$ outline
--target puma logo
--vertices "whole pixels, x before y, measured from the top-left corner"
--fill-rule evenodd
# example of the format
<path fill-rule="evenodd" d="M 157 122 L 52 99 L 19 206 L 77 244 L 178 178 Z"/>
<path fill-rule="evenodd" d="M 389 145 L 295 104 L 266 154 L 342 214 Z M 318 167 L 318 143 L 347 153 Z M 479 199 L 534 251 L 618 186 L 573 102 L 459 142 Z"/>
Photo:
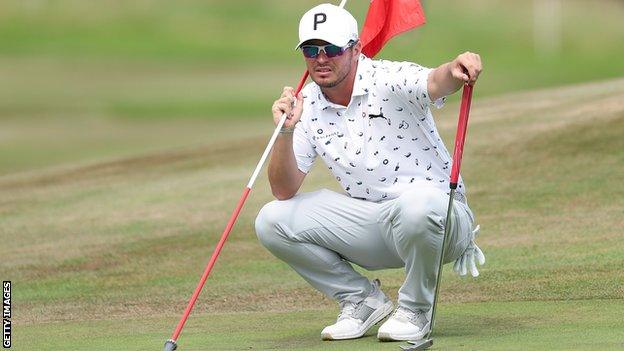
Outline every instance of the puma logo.
<path fill-rule="evenodd" d="M 380 111 L 379 114 L 369 114 L 368 116 L 370 120 L 375 119 L 373 118 L 378 118 L 385 119 L 389 126 L 391 123 L 390 119 L 384 116 L 382 109 L 382 107 L 380 107 Z"/>
<path fill-rule="evenodd" d="M 381 107 L 380 109 L 380 113 L 378 114 L 369 114 L 369 118 L 372 119 L 376 118 L 380 118 L 388 120 L 387 117 L 384 116 L 382 110 L 381 112 Z"/>

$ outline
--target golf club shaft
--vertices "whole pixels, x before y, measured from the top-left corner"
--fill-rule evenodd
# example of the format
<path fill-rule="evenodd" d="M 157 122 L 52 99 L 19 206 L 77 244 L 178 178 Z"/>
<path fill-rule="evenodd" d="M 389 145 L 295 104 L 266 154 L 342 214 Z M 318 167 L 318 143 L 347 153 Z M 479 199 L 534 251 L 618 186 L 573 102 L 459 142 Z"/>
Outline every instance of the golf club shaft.
<path fill-rule="evenodd" d="M 440 252 L 435 290 L 429 331 L 426 336 L 428 338 L 432 333 L 435 320 L 436 308 L 441 280 L 446 243 L 452 225 L 453 201 L 458 182 L 462 156 L 471 102 L 473 86 L 466 84 L 464 86 L 460 109 L 457 132 L 455 139 L 455 146 L 453 156 L 453 161 L 450 179 L 450 186 L 449 201 L 441 252 Z"/>
<path fill-rule="evenodd" d="M 265 162 L 281 129 L 286 119 L 286 114 L 283 114 L 280 119 L 266 148 L 252 175 L 250 180 L 247 186 L 244 190 L 228 222 L 216 247 L 202 275 L 200 280 L 191 297 L 186 308 L 173 333 L 171 338 L 167 342 L 171 342 L 175 345 L 183 327 L 213 267 L 230 232 L 234 225 L 262 167 Z M 300 92 L 308 76 L 308 70 L 303 75 L 297 87 L 295 95 Z"/>
<path fill-rule="evenodd" d="M 442 273 L 443 263 L 443 259 L 445 252 L 446 241 L 447 241 L 452 223 L 453 200 L 455 192 L 455 189 L 451 189 L 449 196 L 449 201 L 447 209 L 447 214 L 445 223 L 445 227 L 441 251 L 438 263 L 438 268 L 436 282 L 432 312 L 430 326 L 427 338 L 431 335 L 433 329 L 433 325 L 435 321 L 436 309 L 437 302 Z"/>

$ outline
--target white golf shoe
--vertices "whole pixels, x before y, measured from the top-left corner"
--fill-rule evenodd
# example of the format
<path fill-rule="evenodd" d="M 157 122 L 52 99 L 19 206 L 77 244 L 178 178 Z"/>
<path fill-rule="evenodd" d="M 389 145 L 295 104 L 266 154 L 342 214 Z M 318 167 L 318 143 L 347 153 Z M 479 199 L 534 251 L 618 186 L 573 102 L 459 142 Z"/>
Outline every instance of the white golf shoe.
<path fill-rule="evenodd" d="M 352 339 L 361 337 L 373 326 L 382 320 L 392 312 L 393 304 L 380 289 L 381 282 L 376 279 L 372 283 L 373 289 L 367 298 L 358 303 L 344 303 L 340 313 L 335 324 L 325 327 L 321 333 L 322 340 L 335 340 Z"/>
<path fill-rule="evenodd" d="M 392 315 L 386 322 L 382 324 L 378 330 L 378 339 L 382 341 L 414 341 L 422 339 L 429 330 L 429 321 L 425 312 L 421 310 L 414 312 L 399 306 Z"/>

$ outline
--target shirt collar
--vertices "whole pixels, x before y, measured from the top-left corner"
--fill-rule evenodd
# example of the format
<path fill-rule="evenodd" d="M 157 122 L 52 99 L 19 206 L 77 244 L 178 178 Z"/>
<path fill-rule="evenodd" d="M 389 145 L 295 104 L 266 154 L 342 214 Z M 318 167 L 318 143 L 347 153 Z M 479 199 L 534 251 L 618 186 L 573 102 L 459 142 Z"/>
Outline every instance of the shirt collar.
<path fill-rule="evenodd" d="M 369 93 L 370 87 L 370 70 L 371 60 L 362 54 L 360 54 L 354 85 L 352 93 L 352 97 L 357 96 L 365 95 Z"/>
<path fill-rule="evenodd" d="M 354 82 L 354 85 L 351 97 L 360 96 L 368 94 L 370 87 L 370 70 L 371 60 L 362 54 L 360 54 L 356 75 Z M 337 108 L 341 108 L 342 106 L 333 103 L 327 100 L 320 87 L 315 84 L 316 88 L 317 96 L 318 100 L 319 108 L 325 108 L 330 107 Z"/>

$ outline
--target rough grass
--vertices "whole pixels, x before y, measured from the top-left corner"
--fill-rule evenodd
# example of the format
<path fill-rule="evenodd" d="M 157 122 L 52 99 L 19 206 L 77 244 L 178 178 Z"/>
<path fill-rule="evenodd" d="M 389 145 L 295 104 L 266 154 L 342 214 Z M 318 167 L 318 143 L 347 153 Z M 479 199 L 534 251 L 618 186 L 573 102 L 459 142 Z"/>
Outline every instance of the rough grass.
<path fill-rule="evenodd" d="M 461 279 L 446 271 L 441 294 L 441 315 L 436 343 L 442 349 L 517 350 L 533 345 L 551 349 L 580 349 L 590 345 L 607 350 L 621 344 L 623 286 L 624 246 L 621 235 L 624 202 L 616 174 L 623 163 L 624 103 L 624 81 L 619 80 L 475 100 L 463 166 L 472 208 L 483 228 L 479 241 L 489 260 L 478 279 Z M 195 121 L 197 132 L 210 130 L 214 138 L 203 143 L 89 163 L 79 162 L 0 177 L 0 234 L 4 249 L 1 272 L 14 282 L 16 350 L 70 349 L 109 349 L 113 338 L 124 349 L 153 349 L 166 339 L 181 312 L 269 134 L 270 125 L 238 126 L 239 135 L 226 134 L 233 126 L 225 121 Z M 317 332 L 337 312 L 334 304 L 311 289 L 284 264 L 271 257 L 257 242 L 251 223 L 260 206 L 271 199 L 265 177 L 261 177 L 233 232 L 181 338 L 187 349 L 394 349 L 396 344 L 379 344 L 372 337 L 350 343 L 321 343 Z M 443 135 L 447 142 L 454 132 L 457 106 L 451 104 L 436 114 Z M 389 295 L 394 298 L 403 278 L 400 269 L 367 273 L 381 278 Z M 336 186 L 321 165 L 306 179 L 305 190 Z M 142 129 L 124 124 L 125 132 L 120 143 Z"/>
<path fill-rule="evenodd" d="M 188 146 L 192 140 L 198 146 L 208 139 L 246 133 L 262 124 L 257 119 L 268 114 L 271 102 L 285 85 L 295 85 L 303 70 L 302 59 L 292 48 L 296 40 L 296 26 L 300 14 L 319 1 L 311 0 L 292 2 L 271 0 L 221 1 L 188 0 L 174 3 L 161 0 L 92 2 L 70 0 L 40 1 L 6 0 L 0 3 L 0 74 L 5 84 L 0 85 L 0 175 L 81 161 L 88 162 L 108 157 L 115 158 Z M 607 0 L 592 1 L 568 0 L 562 8 L 562 52 L 551 57 L 538 56 L 533 49 L 532 2 L 482 0 L 469 2 L 438 0 L 424 1 L 428 24 L 392 40 L 380 54 L 380 58 L 415 61 L 427 66 L 435 66 L 466 50 L 480 52 L 486 69 L 475 92 L 477 97 L 624 75 L 624 65 L 615 64 L 624 54 L 624 32 L 620 29 L 624 10 L 621 1 Z M 351 0 L 347 6 L 362 23 L 368 1 Z M 210 120 L 232 121 L 232 126 L 214 133 Z"/>
<path fill-rule="evenodd" d="M 0 5 L 0 73 L 8 81 L 15 75 L 20 79 L 3 87 L 11 93 L 11 98 L 0 100 L 0 111 L 27 112 L 57 110 L 64 97 L 71 96 L 71 106 L 79 108 L 89 104 L 91 92 L 99 91 L 97 108 L 116 117 L 132 120 L 186 118 L 245 117 L 261 115 L 265 101 L 274 96 L 286 84 L 296 84 L 303 67 L 301 57 L 292 49 L 297 41 L 297 26 L 300 15 L 319 1 L 309 0 L 292 2 L 275 0 L 211 1 L 190 0 L 173 2 L 163 0 L 86 2 L 73 0 L 39 1 L 4 0 Z M 485 71 L 476 94 L 480 96 L 620 76 L 624 74 L 624 66 L 615 63 L 624 55 L 624 31 L 620 28 L 624 7 L 618 0 L 566 0 L 562 6 L 561 51 L 553 56 L 536 54 L 533 43 L 533 2 L 483 0 L 468 2 L 445 0 L 425 0 L 428 24 L 392 40 L 380 54 L 381 58 L 415 61 L 428 66 L 436 66 L 467 50 L 478 52 L 483 56 Z M 369 1 L 351 0 L 347 5 L 362 25 Z M 253 84 L 243 78 L 250 74 L 257 83 Z M 43 87 L 54 88 L 45 94 L 38 92 Z"/>

